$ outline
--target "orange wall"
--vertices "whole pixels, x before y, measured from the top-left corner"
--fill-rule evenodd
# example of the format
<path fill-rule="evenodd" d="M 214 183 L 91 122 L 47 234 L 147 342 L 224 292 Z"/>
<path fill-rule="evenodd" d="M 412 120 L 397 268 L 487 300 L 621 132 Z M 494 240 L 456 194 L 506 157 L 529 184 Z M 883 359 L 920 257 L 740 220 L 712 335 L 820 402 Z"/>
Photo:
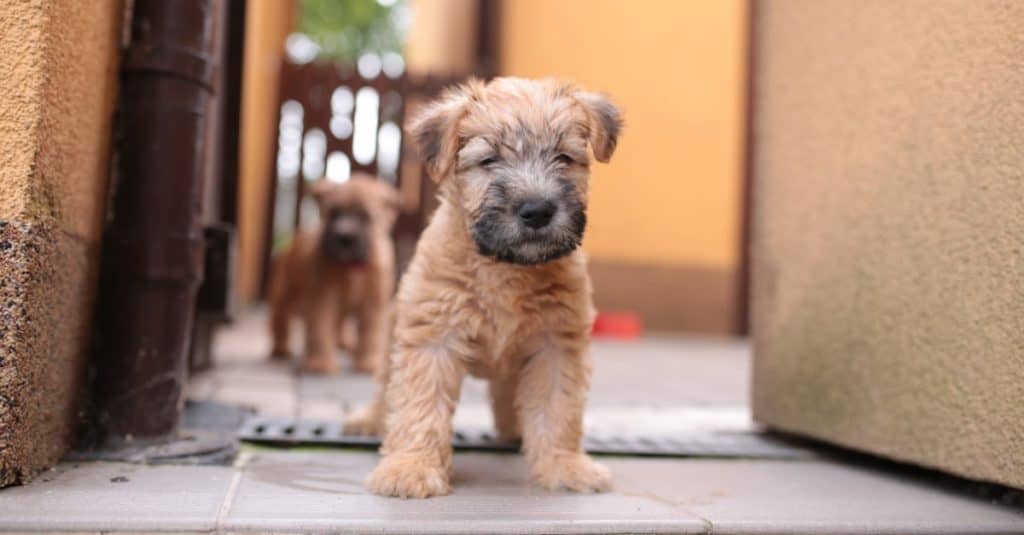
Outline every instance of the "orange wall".
<path fill-rule="evenodd" d="M 246 303 L 258 295 L 262 272 L 267 211 L 268 201 L 273 177 L 271 171 L 269 154 L 276 131 L 278 92 L 278 74 L 283 52 L 283 44 L 294 22 L 295 6 L 293 0 L 249 0 L 247 11 L 240 138 L 238 263 L 239 267 L 236 289 L 241 300 Z"/>
<path fill-rule="evenodd" d="M 740 0 L 651 0 L 639 3 L 616 0 L 513 0 L 502 2 L 501 61 L 504 74 L 533 77 L 554 76 L 571 79 L 588 88 L 610 93 L 624 109 L 627 126 L 611 165 L 595 164 L 586 248 L 594 259 L 676 265 L 694 265 L 731 269 L 738 261 L 743 130 L 746 1 Z"/>
<path fill-rule="evenodd" d="M 405 48 L 405 58 L 409 71 L 421 74 L 450 75 L 472 72 L 474 68 L 477 8 L 477 0 L 409 0 L 408 4 L 413 11 L 414 17 Z"/>

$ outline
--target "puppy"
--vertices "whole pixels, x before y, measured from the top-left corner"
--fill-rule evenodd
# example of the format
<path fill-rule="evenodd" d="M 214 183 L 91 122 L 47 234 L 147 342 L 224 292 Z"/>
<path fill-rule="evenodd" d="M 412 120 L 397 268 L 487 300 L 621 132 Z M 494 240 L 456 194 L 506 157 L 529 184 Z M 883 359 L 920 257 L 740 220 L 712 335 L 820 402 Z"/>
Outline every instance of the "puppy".
<path fill-rule="evenodd" d="M 390 324 L 390 302 L 393 293 L 395 273 L 394 247 L 390 234 L 398 213 L 398 197 L 393 187 L 370 176 L 357 174 L 345 183 L 337 184 L 322 180 L 309 185 L 310 193 L 317 203 L 321 222 L 316 228 L 299 233 L 288 247 L 274 258 L 269 293 L 273 344 L 272 357 L 289 358 L 289 331 L 292 317 L 298 315 L 303 319 L 305 330 L 305 357 L 302 363 L 303 370 L 314 373 L 338 373 L 339 366 L 335 356 L 344 322 L 351 317 L 357 322 L 357 334 L 351 352 L 356 370 L 373 372 L 386 357 Z"/>
<path fill-rule="evenodd" d="M 409 132 L 423 154 L 429 174 L 439 182 L 440 205 L 420 239 L 412 261 L 399 286 L 392 353 L 383 374 L 384 396 L 347 426 L 351 431 L 379 432 L 386 412 L 381 461 L 368 479 L 368 488 L 380 495 L 422 498 L 450 493 L 452 416 L 465 374 L 489 379 L 493 413 L 498 433 L 503 439 L 521 439 L 533 481 L 546 488 L 590 492 L 607 490 L 611 484 L 610 472 L 581 450 L 582 416 L 592 370 L 587 348 L 594 312 L 584 253 L 579 248 L 585 227 L 591 147 L 595 160 L 607 162 L 614 151 L 621 126 L 619 110 L 605 98 L 560 82 L 499 78 L 485 85 L 477 80 L 451 90 L 416 119 Z"/>

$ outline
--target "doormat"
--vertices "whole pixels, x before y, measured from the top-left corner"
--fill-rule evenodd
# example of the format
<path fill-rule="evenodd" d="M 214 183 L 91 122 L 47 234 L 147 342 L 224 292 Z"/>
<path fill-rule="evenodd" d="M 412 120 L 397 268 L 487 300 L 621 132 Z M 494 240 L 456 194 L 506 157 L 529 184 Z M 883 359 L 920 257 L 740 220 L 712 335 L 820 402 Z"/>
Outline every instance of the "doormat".
<path fill-rule="evenodd" d="M 621 436 L 610 434 L 588 434 L 582 443 L 587 452 L 597 454 L 641 456 L 718 458 L 781 459 L 791 460 L 812 458 L 818 454 L 794 440 L 759 431 L 743 432 L 721 431 L 695 431 L 653 436 Z M 253 416 L 245 421 L 239 431 L 239 439 L 256 444 L 286 446 L 313 445 L 376 448 L 381 444 L 378 438 L 344 434 L 341 422 L 336 422 Z M 458 450 L 507 452 L 518 452 L 520 443 L 499 441 L 493 432 L 455 428 L 453 435 L 453 447 Z"/>

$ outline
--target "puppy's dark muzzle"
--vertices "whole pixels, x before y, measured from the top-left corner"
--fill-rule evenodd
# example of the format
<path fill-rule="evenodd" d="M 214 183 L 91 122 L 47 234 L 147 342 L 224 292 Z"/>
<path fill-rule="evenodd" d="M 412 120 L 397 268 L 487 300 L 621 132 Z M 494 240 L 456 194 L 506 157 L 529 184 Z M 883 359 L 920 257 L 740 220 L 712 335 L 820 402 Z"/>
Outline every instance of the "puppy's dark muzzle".
<path fill-rule="evenodd" d="M 546 200 L 532 200 L 521 203 L 516 212 L 519 218 L 524 226 L 537 230 L 548 226 L 555 214 L 557 207 L 553 202 Z"/>
<path fill-rule="evenodd" d="M 326 233 L 322 240 L 322 246 L 326 256 L 336 261 L 350 263 L 361 263 L 366 261 L 367 255 L 367 249 L 364 241 L 361 236 L 354 234 L 348 234 Z"/>

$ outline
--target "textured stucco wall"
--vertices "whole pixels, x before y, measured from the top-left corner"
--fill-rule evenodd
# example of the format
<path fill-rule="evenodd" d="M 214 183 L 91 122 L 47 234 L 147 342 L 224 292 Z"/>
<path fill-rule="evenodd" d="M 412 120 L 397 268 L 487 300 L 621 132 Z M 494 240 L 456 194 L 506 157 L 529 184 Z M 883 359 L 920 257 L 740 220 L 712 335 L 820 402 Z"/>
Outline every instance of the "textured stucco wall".
<path fill-rule="evenodd" d="M 119 0 L 11 0 L 0 2 L 0 130 L 0 485 L 22 482 L 58 459 L 68 447 L 76 414 L 75 401 L 85 353 L 109 163 L 110 129 L 116 95 L 117 54 L 123 7 Z"/>
<path fill-rule="evenodd" d="M 759 3 L 755 89 L 754 325 L 756 349 L 754 387 L 755 417 L 771 426 L 973 478 L 1024 487 L 1024 103 L 1024 3 L 1011 1 L 847 0 L 785 1 Z"/>

